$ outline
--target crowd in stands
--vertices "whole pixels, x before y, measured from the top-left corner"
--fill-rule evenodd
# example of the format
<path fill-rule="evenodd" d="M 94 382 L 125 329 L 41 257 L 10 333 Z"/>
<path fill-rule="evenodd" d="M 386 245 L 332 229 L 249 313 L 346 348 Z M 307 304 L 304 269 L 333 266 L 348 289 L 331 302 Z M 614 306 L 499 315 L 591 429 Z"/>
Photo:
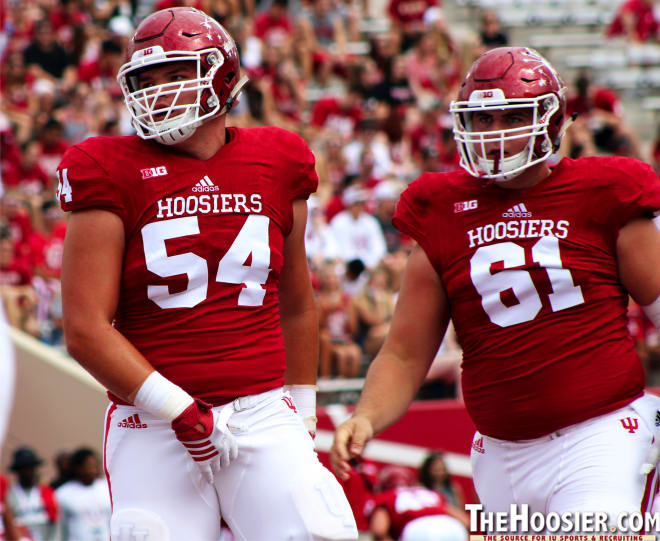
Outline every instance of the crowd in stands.
<path fill-rule="evenodd" d="M 24 446 L 14 450 L 7 475 L 0 474 L 0 539 L 12 539 L 30 541 L 105 541 L 109 538 L 111 504 L 107 482 L 101 471 L 101 464 L 96 452 L 86 447 L 57 453 L 53 458 L 56 476 L 48 482 L 41 477 L 44 461 L 33 448 Z M 451 517 L 456 520 L 442 519 L 441 528 L 452 536 L 443 537 L 443 541 L 467 541 L 468 517 L 464 510 L 464 503 L 476 501 L 474 493 L 466 495 L 463 487 L 449 474 L 443 453 L 435 451 L 427 455 L 417 469 L 362 460 L 353 471 L 351 478 L 343 483 L 343 487 L 355 515 L 359 530 L 373 535 L 375 539 L 391 540 L 398 539 L 402 530 L 416 519 L 424 517 Z M 229 530 L 224 530 L 222 539 L 233 539 Z"/>
<path fill-rule="evenodd" d="M 11 474 L 8 478 L 0 474 L 0 539 L 28 541 L 107 541 L 110 536 L 111 501 L 106 478 L 101 476 L 101 462 L 95 451 L 86 447 L 81 447 L 71 452 L 59 452 L 54 461 L 57 469 L 57 477 L 47 484 L 40 477 L 40 469 L 44 462 L 31 447 L 19 447 L 14 452 L 9 467 Z"/>
<path fill-rule="evenodd" d="M 381 6 L 376 0 L 155 0 L 9 0 L 0 16 L 1 97 L 0 104 L 1 197 L 0 202 L 0 289 L 11 324 L 54 346 L 63 346 L 59 281 L 66 218 L 54 197 L 58 182 L 55 168 L 67 148 L 90 136 L 134 134 L 115 78 L 127 39 L 141 18 L 156 9 L 186 4 L 202 9 L 220 21 L 237 40 L 244 71 L 251 79 L 228 122 L 235 126 L 275 125 L 301 133 L 315 153 L 320 184 L 317 194 L 310 199 L 307 249 L 318 300 L 321 330 L 320 376 L 327 378 L 361 376 L 384 339 L 411 242 L 394 229 L 390 220 L 401 190 L 422 172 L 456 170 L 459 162 L 447 108 L 467 67 L 485 49 L 510 43 L 507 30 L 500 27 L 496 11 L 484 10 L 469 32 L 455 32 L 438 0 L 390 0 Z M 587 71 L 571 83 L 570 112 L 579 114 L 560 153 L 570 157 L 607 153 L 632 156 L 652 163 L 660 172 L 660 132 L 648 151 L 625 120 L 616 92 L 593 84 Z M 658 25 L 648 0 L 630 0 L 623 3 L 607 34 L 625 34 L 631 40 L 658 40 Z M 658 337 L 639 313 L 631 322 L 645 362 L 660 365 Z M 452 380 L 448 394 L 456 391 Z"/>

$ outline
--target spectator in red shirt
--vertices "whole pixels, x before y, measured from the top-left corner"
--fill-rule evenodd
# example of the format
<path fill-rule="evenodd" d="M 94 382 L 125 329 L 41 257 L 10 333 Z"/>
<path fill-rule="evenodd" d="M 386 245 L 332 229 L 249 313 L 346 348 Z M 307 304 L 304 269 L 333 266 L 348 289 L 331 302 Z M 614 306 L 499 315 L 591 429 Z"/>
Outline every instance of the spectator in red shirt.
<path fill-rule="evenodd" d="M 23 149 L 22 160 L 20 165 L 17 169 L 16 184 L 25 194 L 36 195 L 41 193 L 49 187 L 50 183 L 48 176 L 39 164 L 40 154 L 40 146 L 38 142 L 32 141 L 26 144 Z"/>
<path fill-rule="evenodd" d="M 35 232 L 30 238 L 30 242 L 33 248 L 34 258 L 33 262 L 39 275 L 45 278 L 51 278 L 59 280 L 61 272 L 62 254 L 66 229 L 66 217 L 55 200 L 46 200 L 41 206 L 40 218 L 42 223 L 39 232 Z"/>
<path fill-rule="evenodd" d="M 644 42 L 658 40 L 659 36 L 660 25 L 654 13 L 654 0 L 626 0 L 619 8 L 613 20 L 607 28 L 606 33 L 607 37 L 620 36 L 624 36 L 633 42 Z"/>
<path fill-rule="evenodd" d="M 279 45 L 290 42 L 293 37 L 295 31 L 294 26 L 287 14 L 288 0 L 274 0 L 267 10 L 258 14 L 255 18 L 254 27 L 255 35 L 261 39 L 267 47 L 273 44 Z"/>
<path fill-rule="evenodd" d="M 388 13 L 391 19 L 393 26 L 401 33 L 402 39 L 401 47 L 402 51 L 406 51 L 411 48 L 424 33 L 425 27 L 424 14 L 428 8 L 438 6 L 438 0 L 390 0 L 388 7 Z"/>
<path fill-rule="evenodd" d="M 413 474 L 406 468 L 395 466 L 389 466 L 380 471 L 380 490 L 367 505 L 371 532 L 375 539 L 386 541 L 397 539 L 403 541 L 422 539 L 432 539 L 436 541 L 467 541 L 468 537 L 467 527 L 469 523 L 466 513 L 448 503 L 445 498 L 436 492 L 415 484 Z"/>
<path fill-rule="evenodd" d="M 36 336 L 38 332 L 34 310 L 36 303 L 36 294 L 31 286 L 32 276 L 32 271 L 28 260 L 19 256 L 11 239 L 9 229 L 6 225 L 0 224 L 0 300 L 6 308 L 7 320 L 10 325 L 16 327 Z"/>
<path fill-rule="evenodd" d="M 340 482 L 353 511 L 357 526 L 360 532 L 365 532 L 369 531 L 369 517 L 365 514 L 365 510 L 370 512 L 372 508 L 371 502 L 374 496 L 376 486 L 378 482 L 378 469 L 376 465 L 369 461 L 360 459 L 356 466 L 351 471 L 349 479 Z"/>
<path fill-rule="evenodd" d="M 46 123 L 44 127 L 40 138 L 41 152 L 41 156 L 39 164 L 50 178 L 56 179 L 56 171 L 57 165 L 61 160 L 69 145 L 63 138 L 63 128 L 61 122 L 51 117 Z"/>
<path fill-rule="evenodd" d="M 337 97 L 331 96 L 320 99 L 314 106 L 312 113 L 311 124 L 323 135 L 330 137 L 334 137 L 338 136 L 346 140 L 351 139 L 357 128 L 362 117 L 362 100 L 361 87 L 352 84 L 345 93 Z"/>
<path fill-rule="evenodd" d="M 32 272 L 28 260 L 19 256 L 16 251 L 10 237 L 9 229 L 5 226 L 0 225 L 0 286 L 25 286 L 30 284 L 32 279 Z"/>
<path fill-rule="evenodd" d="M 578 114 L 577 122 L 587 128 L 591 133 L 594 145 L 602 152 L 618 155 L 630 156 L 641 160 L 641 152 L 637 138 L 630 126 L 625 122 L 618 97 L 615 92 L 610 89 L 591 84 L 588 74 L 584 73 L 579 74 L 574 83 L 575 92 L 567 101 L 567 115 Z"/>
<path fill-rule="evenodd" d="M 121 95 L 121 90 L 116 80 L 116 75 L 123 60 L 123 53 L 122 44 L 116 39 L 107 39 L 102 42 L 99 58 L 82 63 L 78 67 L 77 73 L 79 82 L 87 83 L 94 90 L 106 90 L 112 95 Z"/>

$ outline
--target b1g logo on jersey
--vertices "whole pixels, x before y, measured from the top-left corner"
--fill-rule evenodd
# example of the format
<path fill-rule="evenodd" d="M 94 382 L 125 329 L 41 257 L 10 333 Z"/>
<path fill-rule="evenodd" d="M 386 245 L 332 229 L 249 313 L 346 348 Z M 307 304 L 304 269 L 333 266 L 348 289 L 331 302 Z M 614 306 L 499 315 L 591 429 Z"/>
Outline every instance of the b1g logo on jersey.
<path fill-rule="evenodd" d="M 142 180 L 147 179 L 155 177 L 167 175 L 167 170 L 165 166 L 159 166 L 157 167 L 147 168 L 140 171 L 142 175 Z"/>
<path fill-rule="evenodd" d="M 454 213 L 458 213 L 470 210 L 475 210 L 478 206 L 478 200 L 468 200 L 470 201 L 454 202 Z"/>

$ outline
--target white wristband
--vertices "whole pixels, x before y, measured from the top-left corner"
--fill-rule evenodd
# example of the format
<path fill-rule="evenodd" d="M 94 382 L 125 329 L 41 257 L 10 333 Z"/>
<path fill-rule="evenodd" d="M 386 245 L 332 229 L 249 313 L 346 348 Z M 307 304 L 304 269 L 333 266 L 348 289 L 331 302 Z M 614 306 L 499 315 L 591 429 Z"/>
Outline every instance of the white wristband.
<path fill-rule="evenodd" d="M 310 417 L 316 417 L 316 396 L 317 386 L 313 385 L 285 385 L 284 390 L 289 392 L 294 401 L 294 402 L 299 413 L 303 418 Z"/>
<path fill-rule="evenodd" d="M 660 330 L 660 295 L 657 299 L 650 304 L 642 307 L 645 314 L 658 330 Z"/>
<path fill-rule="evenodd" d="M 148 376 L 139 389 L 134 400 L 134 405 L 139 408 L 151 414 L 171 422 L 176 418 L 189 406 L 194 402 L 194 399 L 185 391 L 164 377 L 158 372 L 154 371 Z"/>

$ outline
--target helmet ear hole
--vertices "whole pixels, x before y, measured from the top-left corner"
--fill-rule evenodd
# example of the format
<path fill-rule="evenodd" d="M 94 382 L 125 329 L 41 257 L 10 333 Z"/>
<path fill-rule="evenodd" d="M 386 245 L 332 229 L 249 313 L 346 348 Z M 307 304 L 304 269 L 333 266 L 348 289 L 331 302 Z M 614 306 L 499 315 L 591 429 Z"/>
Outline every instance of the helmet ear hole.
<path fill-rule="evenodd" d="M 226 84 L 230 84 L 231 82 L 235 77 L 235 73 L 233 72 L 229 72 L 225 77 L 225 82 Z"/>

